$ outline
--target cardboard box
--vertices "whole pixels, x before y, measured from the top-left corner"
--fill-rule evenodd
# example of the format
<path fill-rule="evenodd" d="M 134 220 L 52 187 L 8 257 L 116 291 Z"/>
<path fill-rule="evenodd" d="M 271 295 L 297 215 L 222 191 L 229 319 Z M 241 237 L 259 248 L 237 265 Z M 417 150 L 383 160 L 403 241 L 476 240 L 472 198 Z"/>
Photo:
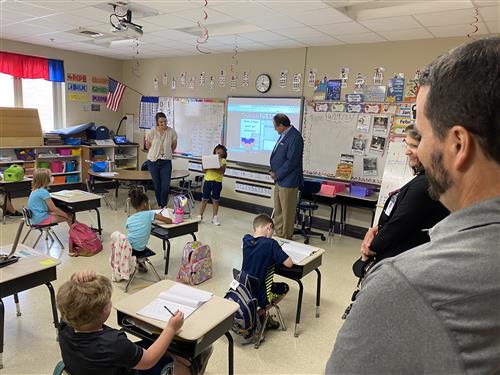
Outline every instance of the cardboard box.
<path fill-rule="evenodd" d="M 43 135 L 40 121 L 37 109 L 27 108 L 14 108 L 0 107 L 0 147 L 36 146 L 43 146 Z"/>

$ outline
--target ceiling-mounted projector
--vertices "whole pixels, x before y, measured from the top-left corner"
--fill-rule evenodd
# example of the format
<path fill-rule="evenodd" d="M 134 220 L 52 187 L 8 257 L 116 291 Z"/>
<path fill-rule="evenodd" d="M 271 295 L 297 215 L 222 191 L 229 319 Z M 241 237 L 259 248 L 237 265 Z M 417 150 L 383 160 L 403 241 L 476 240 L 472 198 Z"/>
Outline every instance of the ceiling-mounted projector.
<path fill-rule="evenodd" d="M 127 9 L 126 15 L 122 16 L 118 15 L 115 13 L 111 14 L 110 19 L 110 23 L 113 29 L 113 33 L 119 33 L 132 38 L 137 38 L 143 35 L 143 31 L 141 26 L 132 22 L 132 11 Z M 116 17 L 117 23 L 113 22 L 113 17 Z"/>

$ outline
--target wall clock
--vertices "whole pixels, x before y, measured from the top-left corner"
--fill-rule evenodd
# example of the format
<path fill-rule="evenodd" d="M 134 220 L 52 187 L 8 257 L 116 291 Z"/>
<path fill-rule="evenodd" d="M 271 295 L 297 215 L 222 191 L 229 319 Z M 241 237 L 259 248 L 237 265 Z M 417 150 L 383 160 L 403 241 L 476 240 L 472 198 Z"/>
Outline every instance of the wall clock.
<path fill-rule="evenodd" d="M 257 78 L 255 84 L 256 90 L 261 93 L 265 93 L 270 90 L 271 86 L 272 83 L 271 78 L 268 74 L 259 74 Z"/>

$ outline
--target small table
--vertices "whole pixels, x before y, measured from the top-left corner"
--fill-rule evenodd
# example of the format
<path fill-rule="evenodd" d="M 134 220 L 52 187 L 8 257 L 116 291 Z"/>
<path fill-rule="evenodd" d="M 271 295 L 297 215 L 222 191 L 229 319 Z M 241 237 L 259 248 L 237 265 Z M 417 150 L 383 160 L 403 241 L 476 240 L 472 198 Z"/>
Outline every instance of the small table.
<path fill-rule="evenodd" d="M 32 178 L 25 178 L 20 181 L 10 181 L 0 180 L 0 191 L 6 192 L 6 199 L 11 199 L 12 192 L 17 196 L 23 195 L 22 192 L 29 194 L 31 191 L 31 184 Z M 2 214 L 2 221 L 5 225 L 5 218 L 9 215 L 4 212 Z"/>
<path fill-rule="evenodd" d="M 234 371 L 234 356 L 233 341 L 230 331 L 233 324 L 233 316 L 240 306 L 234 302 L 214 295 L 210 300 L 202 305 L 191 315 L 186 319 L 182 328 L 173 339 L 168 349 L 170 353 L 193 359 L 223 335 L 228 338 L 228 373 L 232 375 Z M 139 321 L 156 330 L 165 328 L 166 322 L 139 315 L 136 312 L 157 298 L 160 292 L 166 291 L 176 283 L 169 280 L 163 280 L 117 302 L 114 307 L 117 311 L 117 322 L 127 332 L 144 339 L 153 341 L 158 337 L 133 324 L 128 318 L 132 318 Z"/>
<path fill-rule="evenodd" d="M 189 234 L 190 234 L 195 242 L 197 239 L 195 234 L 198 230 L 198 226 L 199 220 L 195 219 L 189 219 L 177 224 L 167 224 L 156 221 L 153 224 L 151 232 L 151 235 L 156 237 L 162 240 L 165 262 L 165 269 L 164 273 L 165 277 L 168 273 L 170 252 L 171 245 L 169 240 L 174 238 Z"/>
<path fill-rule="evenodd" d="M 44 284 L 48 287 L 51 301 L 54 327 L 57 329 L 58 325 L 58 316 L 54 290 L 51 281 L 57 280 L 56 270 L 56 266 L 60 264 L 60 261 L 51 257 L 42 254 L 31 248 L 18 243 L 16 254 L 21 257 L 17 262 L 4 267 L 0 269 L 0 369 L 3 368 L 3 364 L 2 359 L 4 343 L 4 307 L 2 299 L 13 294 L 17 307 L 19 302 L 17 294 L 21 292 L 38 286 Z M 0 248 L 0 252 L 5 253 L 9 253 L 13 245 L 7 245 Z M 18 308 L 17 315 L 21 315 Z"/>
<path fill-rule="evenodd" d="M 88 174 L 91 176 L 109 180 L 115 181 L 115 202 L 117 202 L 118 192 L 119 185 L 120 181 L 129 181 L 141 183 L 137 185 L 141 185 L 145 182 L 153 181 L 151 175 L 149 171 L 129 170 L 114 170 L 111 172 L 94 172 L 89 169 Z M 183 180 L 191 174 L 188 170 L 173 170 L 171 176 L 171 180 L 179 179 Z M 115 210 L 117 206 L 115 203 Z"/>
<path fill-rule="evenodd" d="M 344 233 L 346 224 L 347 207 L 354 207 L 367 209 L 372 212 L 371 226 L 373 226 L 374 219 L 379 195 L 378 193 L 374 193 L 368 196 L 364 197 L 355 196 L 350 193 L 346 191 L 336 193 L 335 197 L 337 202 L 341 207 L 340 234 Z M 335 212 L 333 223 L 333 231 L 334 231 L 336 219 L 336 207 Z"/>
<path fill-rule="evenodd" d="M 99 209 L 102 196 L 81 190 L 64 190 L 50 194 L 55 205 L 66 211 L 72 212 L 73 222 L 75 221 L 77 212 L 94 210 L 96 212 L 98 224 L 97 232 L 102 236 L 102 229 Z"/>
<path fill-rule="evenodd" d="M 317 275 L 316 306 L 316 317 L 320 317 L 319 309 L 320 303 L 321 281 L 321 275 L 319 268 L 322 263 L 322 257 L 326 250 L 312 246 L 311 247 L 318 250 L 303 260 L 299 264 L 295 264 L 290 268 L 281 265 L 275 269 L 275 274 L 279 275 L 297 282 L 299 286 L 299 292 L 297 304 L 296 318 L 294 334 L 294 338 L 299 336 L 298 330 L 299 328 L 301 311 L 303 294 L 303 285 L 301 281 L 302 278 L 313 271 L 316 271 Z M 293 242 L 293 241 L 276 238 L 278 240 Z M 296 243 L 302 246 L 306 246 L 301 243 Z"/>

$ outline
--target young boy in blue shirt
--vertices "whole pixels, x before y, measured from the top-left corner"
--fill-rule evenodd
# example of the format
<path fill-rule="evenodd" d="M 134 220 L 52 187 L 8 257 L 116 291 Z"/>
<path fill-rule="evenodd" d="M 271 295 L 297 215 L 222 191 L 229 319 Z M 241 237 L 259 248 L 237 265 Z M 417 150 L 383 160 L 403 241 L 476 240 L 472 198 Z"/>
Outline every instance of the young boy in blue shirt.
<path fill-rule="evenodd" d="M 253 220 L 253 236 L 249 234 L 245 235 L 243 239 L 243 258 L 242 271 L 243 271 L 259 280 L 259 288 L 255 294 L 255 296 L 258 300 L 259 307 L 264 308 L 270 303 L 283 297 L 287 293 L 289 288 L 287 284 L 282 282 L 278 283 L 273 283 L 273 278 L 275 267 L 281 265 L 288 267 L 293 267 L 292 259 L 284 252 L 278 242 L 272 238 L 274 231 L 274 223 L 271 217 L 265 214 L 260 214 Z M 278 329 L 279 323 L 269 318 L 267 328 Z"/>

